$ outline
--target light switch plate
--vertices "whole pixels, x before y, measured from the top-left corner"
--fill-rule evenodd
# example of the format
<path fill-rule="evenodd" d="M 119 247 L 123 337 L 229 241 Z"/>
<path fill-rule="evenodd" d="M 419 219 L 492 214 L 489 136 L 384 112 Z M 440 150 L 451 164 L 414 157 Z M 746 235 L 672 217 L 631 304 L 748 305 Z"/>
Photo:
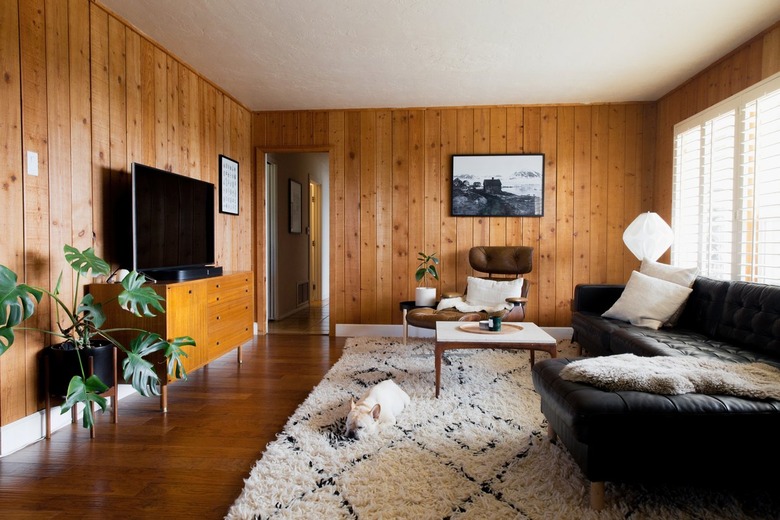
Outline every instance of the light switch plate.
<path fill-rule="evenodd" d="M 28 175 L 34 176 L 38 176 L 38 153 L 31 151 L 27 151 L 27 169 Z"/>

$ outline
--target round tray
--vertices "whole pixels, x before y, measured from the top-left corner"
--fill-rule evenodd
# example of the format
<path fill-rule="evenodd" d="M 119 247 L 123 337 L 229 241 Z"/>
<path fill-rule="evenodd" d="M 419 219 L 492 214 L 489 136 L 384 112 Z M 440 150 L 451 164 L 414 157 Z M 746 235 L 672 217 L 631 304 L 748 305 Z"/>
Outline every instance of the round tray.
<path fill-rule="evenodd" d="M 512 334 L 518 331 L 523 330 L 523 326 L 512 323 L 503 322 L 501 330 L 497 331 L 491 331 L 479 328 L 479 322 L 469 322 L 471 323 L 464 324 L 457 327 L 459 330 L 470 333 L 495 335 L 506 334 Z"/>

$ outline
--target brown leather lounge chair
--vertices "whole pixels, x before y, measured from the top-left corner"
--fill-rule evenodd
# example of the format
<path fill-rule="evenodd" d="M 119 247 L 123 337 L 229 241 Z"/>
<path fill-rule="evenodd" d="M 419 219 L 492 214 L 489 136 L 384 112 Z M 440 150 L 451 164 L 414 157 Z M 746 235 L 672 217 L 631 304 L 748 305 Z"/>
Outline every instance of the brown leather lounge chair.
<path fill-rule="evenodd" d="M 488 275 L 479 279 L 505 282 L 515 282 L 525 274 L 531 272 L 532 264 L 533 248 L 525 246 L 481 246 L 471 248 L 469 252 L 469 263 L 474 270 Z M 407 323 L 413 326 L 435 330 L 437 321 L 478 321 L 488 319 L 489 314 L 501 316 L 502 321 L 517 322 L 524 321 L 529 282 L 523 281 L 520 297 L 503 298 L 513 305 L 510 309 L 497 312 L 489 312 L 483 309 L 477 310 L 459 311 L 454 307 L 444 308 L 439 310 L 431 308 L 416 308 L 409 311 L 406 316 Z M 447 299 L 457 296 L 468 302 L 468 290 L 464 295 L 442 294 Z M 498 304 L 503 302 L 494 302 Z"/>

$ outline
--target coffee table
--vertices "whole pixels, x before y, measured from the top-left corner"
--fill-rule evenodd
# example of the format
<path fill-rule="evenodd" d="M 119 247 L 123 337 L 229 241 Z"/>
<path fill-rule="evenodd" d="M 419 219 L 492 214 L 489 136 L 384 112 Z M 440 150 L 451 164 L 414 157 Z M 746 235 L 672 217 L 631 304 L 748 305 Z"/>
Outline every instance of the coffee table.
<path fill-rule="evenodd" d="M 435 362 L 436 385 L 435 394 L 438 399 L 440 389 L 441 363 L 444 351 L 456 349 L 482 349 L 487 348 L 510 349 L 529 349 L 531 366 L 534 364 L 534 354 L 536 350 L 542 350 L 549 353 L 552 358 L 556 358 L 556 340 L 535 324 L 531 322 L 503 322 L 501 331 L 493 332 L 480 329 L 478 322 L 448 322 L 444 321 L 436 323 Z"/>

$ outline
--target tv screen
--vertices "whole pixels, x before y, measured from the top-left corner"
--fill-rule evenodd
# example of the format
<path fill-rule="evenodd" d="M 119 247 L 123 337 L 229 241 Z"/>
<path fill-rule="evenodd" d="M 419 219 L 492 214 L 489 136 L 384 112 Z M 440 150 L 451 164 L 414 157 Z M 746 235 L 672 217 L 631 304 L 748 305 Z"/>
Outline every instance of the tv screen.
<path fill-rule="evenodd" d="M 132 214 L 133 268 L 141 273 L 164 269 L 198 267 L 213 264 L 215 259 L 214 234 L 214 208 L 215 190 L 213 184 L 140 164 L 134 163 L 132 167 Z"/>

